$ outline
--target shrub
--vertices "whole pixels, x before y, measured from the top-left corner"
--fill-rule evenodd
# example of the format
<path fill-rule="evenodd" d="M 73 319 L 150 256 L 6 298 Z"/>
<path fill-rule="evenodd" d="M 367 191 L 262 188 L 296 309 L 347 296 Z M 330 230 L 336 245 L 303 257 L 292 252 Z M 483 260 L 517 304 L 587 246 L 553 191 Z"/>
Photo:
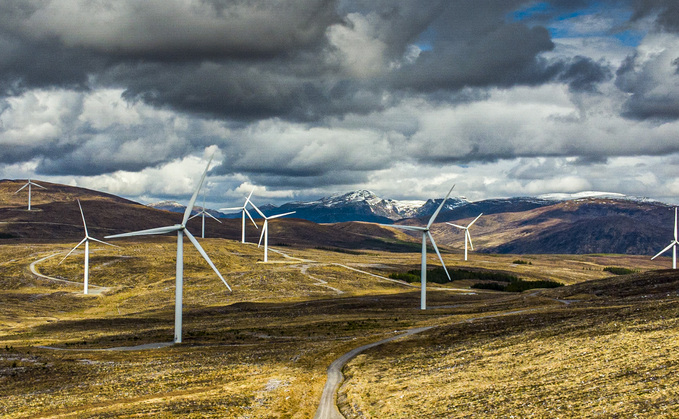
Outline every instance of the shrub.
<path fill-rule="evenodd" d="M 501 291 L 505 291 L 506 287 L 505 285 L 500 284 L 496 282 L 488 282 L 484 283 L 476 283 L 471 286 L 471 288 L 480 289 L 485 289 Z"/>
<path fill-rule="evenodd" d="M 532 262 L 519 259 L 512 261 L 513 264 L 522 265 L 532 265 Z"/>
<path fill-rule="evenodd" d="M 619 267 L 605 267 L 603 270 L 611 273 L 617 275 L 623 275 L 635 273 L 635 271 L 627 268 Z"/>
<path fill-rule="evenodd" d="M 405 281 L 410 283 L 413 282 L 419 282 L 420 280 L 420 275 L 416 275 L 412 273 L 410 273 L 414 271 L 409 271 L 411 272 L 404 273 L 400 272 L 394 273 L 389 274 L 389 278 L 399 280 Z"/>
<path fill-rule="evenodd" d="M 486 280 L 502 282 L 511 282 L 520 278 L 510 274 L 499 272 L 472 271 L 459 269 L 461 270 L 447 270 L 452 280 L 460 280 L 467 279 Z M 442 267 L 436 267 L 427 271 L 427 282 L 443 284 L 449 282 L 448 278 L 445 273 Z M 420 270 L 411 270 L 406 273 L 393 273 L 389 275 L 389 278 L 403 280 L 409 282 L 420 282 Z"/>
<path fill-rule="evenodd" d="M 526 281 L 519 279 L 512 282 L 506 286 L 505 291 L 512 292 L 520 292 L 531 289 L 540 288 L 554 288 L 564 286 L 561 283 L 553 281 L 546 280 Z"/>

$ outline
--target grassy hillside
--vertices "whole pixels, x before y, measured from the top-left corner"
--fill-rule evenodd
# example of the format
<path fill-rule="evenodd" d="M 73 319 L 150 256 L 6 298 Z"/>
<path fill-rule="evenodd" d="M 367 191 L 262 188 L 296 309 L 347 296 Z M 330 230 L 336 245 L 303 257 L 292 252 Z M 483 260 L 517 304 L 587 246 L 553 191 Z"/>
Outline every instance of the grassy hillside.
<path fill-rule="evenodd" d="M 349 385 L 343 393 L 343 413 L 384 417 L 389 411 L 434 417 L 443 406 L 456 406 L 461 416 L 500 396 L 484 387 L 481 377 L 467 382 L 467 393 L 457 393 L 446 374 L 460 370 L 457 361 L 486 375 L 490 359 L 494 376 L 516 378 L 517 371 L 529 364 L 542 371 L 562 352 L 583 357 L 618 339 L 630 343 L 624 335 L 635 324 L 634 346 L 657 345 L 667 366 L 676 360 L 664 342 L 641 327 L 644 322 L 657 326 L 672 313 L 676 292 L 670 291 L 672 280 L 650 304 L 643 299 L 604 295 L 596 289 L 563 288 L 539 294 L 538 290 L 517 295 L 497 292 L 470 292 L 468 280 L 428 287 L 429 311 L 419 311 L 419 288 L 382 278 L 392 272 L 417 268 L 420 254 L 373 251 L 342 252 L 323 249 L 278 248 L 288 255 L 270 252 L 271 264 L 261 264 L 261 248 L 221 239 L 203 239 L 203 246 L 234 289 L 231 294 L 189 245 L 185 247 L 184 343 L 165 348 L 129 351 L 100 349 L 170 341 L 173 333 L 175 241 L 171 237 L 119 242 L 121 248 L 93 246 L 90 283 L 111 288 L 99 296 L 83 296 L 80 284 L 57 283 L 34 277 L 28 265 L 47 256 L 68 251 L 73 243 L 0 245 L 0 383 L 4 397 L 0 398 L 0 414 L 7 417 L 64 416 L 124 417 L 134 415 L 229 417 L 312 417 L 324 383 L 326 368 L 336 357 L 355 347 L 393 335 L 397 331 L 424 325 L 438 326 L 426 336 L 372 350 L 347 366 Z M 588 279 L 607 290 L 606 281 L 623 281 L 602 270 L 609 265 L 644 271 L 662 266 L 659 262 L 620 256 L 530 256 L 531 264 L 517 264 L 512 256 L 475 255 L 474 261 L 464 265 L 458 255 L 445 255 L 449 267 L 513 272 L 523 278 L 557 278 L 565 283 L 579 284 Z M 82 280 L 82 253 L 75 254 L 59 266 L 59 254 L 35 265 L 40 273 L 76 282 Z M 609 374 L 603 378 L 611 390 L 628 389 L 624 376 Z M 488 411 L 502 417 L 504 412 L 528 412 L 509 402 L 504 409 Z M 422 402 L 415 405 L 399 405 L 393 401 L 404 394 Z M 614 354 L 616 365 L 637 360 L 623 352 Z M 517 387 L 535 400 L 542 400 L 534 388 Z M 555 395 L 572 389 L 552 383 Z M 533 411 L 548 417 L 552 411 L 535 406 Z M 611 410 L 618 401 L 607 404 L 605 397 L 598 405 Z M 674 384 L 670 376 L 652 382 Z M 554 400 L 551 406 L 566 408 L 566 404 Z M 594 379 L 585 369 L 581 380 Z M 567 306 L 558 299 L 579 300 Z M 642 383 L 633 389 L 651 391 Z M 571 289 L 575 294 L 552 294 Z M 498 391 L 517 389 L 498 385 Z M 436 265 L 435 256 L 430 255 L 429 264 Z M 559 349 L 541 358 L 553 346 Z M 471 396 L 481 404 L 468 404 Z M 574 397 L 586 397 L 584 390 Z"/>

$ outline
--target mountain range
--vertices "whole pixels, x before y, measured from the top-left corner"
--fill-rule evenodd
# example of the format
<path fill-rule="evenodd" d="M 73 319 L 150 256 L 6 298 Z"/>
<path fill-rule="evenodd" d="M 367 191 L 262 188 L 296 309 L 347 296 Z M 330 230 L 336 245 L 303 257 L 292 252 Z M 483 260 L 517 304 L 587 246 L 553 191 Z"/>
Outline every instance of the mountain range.
<path fill-rule="evenodd" d="M 611 194 L 591 193 L 568 195 L 494 199 L 472 202 L 459 198 L 449 200 L 432 227 L 432 233 L 443 252 L 458 252 L 465 247 L 461 231 L 444 223 L 467 224 L 480 213 L 484 214 L 470 230 L 476 252 L 527 254 L 544 253 L 580 254 L 585 253 L 614 253 L 652 255 L 667 246 L 673 238 L 674 208 L 663 203 Z M 278 207 L 261 206 L 268 214 L 297 211 L 292 217 L 281 218 L 269 224 L 271 245 L 354 249 L 373 249 L 395 251 L 417 251 L 419 238 L 379 224 L 424 224 L 441 200 L 399 201 L 379 198 L 367 191 L 358 191 L 307 202 L 288 203 Z M 13 193 L 26 182 L 2 180 L 0 184 L 0 243 L 11 241 L 80 240 L 82 233 L 82 223 L 76 199 L 81 201 L 90 232 L 94 237 L 179 223 L 184 206 L 165 202 L 155 208 L 112 195 L 87 189 L 43 182 L 47 189 L 33 190 L 33 211 L 26 211 L 26 196 Z M 220 223 L 206 218 L 206 237 L 240 240 L 240 213 L 234 213 Z M 257 241 L 260 231 L 247 222 L 246 234 L 248 242 Z M 189 227 L 197 235 L 200 231 L 201 219 L 190 220 Z M 210 211 L 215 216 L 226 216 L 216 211 Z"/>

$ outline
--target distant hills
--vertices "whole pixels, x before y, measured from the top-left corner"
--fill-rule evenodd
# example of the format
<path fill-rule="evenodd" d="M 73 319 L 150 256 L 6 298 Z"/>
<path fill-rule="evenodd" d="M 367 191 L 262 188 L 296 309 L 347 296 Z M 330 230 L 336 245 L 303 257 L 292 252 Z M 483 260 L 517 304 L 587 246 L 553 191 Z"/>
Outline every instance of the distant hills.
<path fill-rule="evenodd" d="M 449 200 L 432 228 L 432 233 L 443 251 L 458 252 L 464 247 L 463 234 L 444 222 L 466 224 L 480 213 L 484 214 L 470 230 L 476 252 L 524 254 L 551 253 L 575 254 L 594 253 L 612 253 L 653 255 L 671 242 L 674 219 L 673 207 L 662 203 L 614 194 L 588 192 L 583 194 L 495 199 L 471 202 L 459 197 Z M 99 239 L 105 235 L 180 223 L 183 206 L 170 201 L 147 206 L 113 195 L 77 187 L 40 182 L 48 189 L 33 190 L 33 211 L 26 211 L 27 196 L 13 193 L 26 181 L 1 180 L 0 185 L 0 243 L 11 241 L 80 240 L 82 233 L 82 223 L 76 200 L 81 200 L 91 234 Z M 279 245 L 347 249 L 378 249 L 394 251 L 418 251 L 419 238 L 375 223 L 424 224 L 441 201 L 400 201 L 381 198 L 368 191 L 357 191 L 306 202 L 287 203 L 278 207 L 262 205 L 261 209 L 270 214 L 296 210 L 294 216 L 278 219 L 270 224 L 270 242 L 273 247 Z M 209 209 L 215 217 L 222 217 L 222 224 L 206 218 L 206 237 L 240 240 L 240 213 L 226 215 Z M 256 242 L 260 232 L 249 222 L 246 229 L 247 241 Z M 189 221 L 189 228 L 197 235 L 200 231 L 200 218 Z"/>

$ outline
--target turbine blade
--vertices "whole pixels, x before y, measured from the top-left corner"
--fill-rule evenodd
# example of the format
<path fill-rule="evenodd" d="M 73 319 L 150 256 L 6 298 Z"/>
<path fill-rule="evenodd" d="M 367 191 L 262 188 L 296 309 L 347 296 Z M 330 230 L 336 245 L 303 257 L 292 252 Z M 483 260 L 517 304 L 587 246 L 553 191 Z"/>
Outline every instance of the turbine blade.
<path fill-rule="evenodd" d="M 211 163 L 214 156 L 211 156 L 203 173 L 196 189 L 193 194 L 189 203 L 186 208 L 182 222 L 182 225 L 185 225 L 190 215 L 193 210 L 194 205 L 198 195 L 201 189 Z"/>
<path fill-rule="evenodd" d="M 219 211 L 232 211 L 241 210 L 243 209 L 242 205 L 241 207 L 235 207 L 219 208 Z"/>
<path fill-rule="evenodd" d="M 100 243 L 110 246 L 115 247 L 119 247 L 117 248 L 121 247 L 119 246 L 105 242 L 101 240 L 91 237 L 86 237 L 89 239 L 97 242 Z"/>
<path fill-rule="evenodd" d="M 255 189 L 254 186 L 252 190 L 246 199 L 246 201 L 249 201 L 254 192 Z"/>
<path fill-rule="evenodd" d="M 189 218 L 187 221 L 199 216 L 203 213 L 200 212 L 198 213 L 197 213 L 190 217 Z"/>
<path fill-rule="evenodd" d="M 467 225 L 467 229 L 468 228 L 472 225 L 479 219 L 482 214 L 483 216 L 483 213 L 482 213 L 478 215 L 472 222 Z"/>
<path fill-rule="evenodd" d="M 665 248 L 653 257 L 650 259 L 653 260 L 674 246 L 678 242 L 674 241 L 671 243 Z"/>
<path fill-rule="evenodd" d="M 27 187 L 30 184 L 28 183 L 27 183 L 24 185 L 19 189 L 15 192 L 15 194 Z"/>
<path fill-rule="evenodd" d="M 79 206 L 83 222 L 85 233 L 86 237 L 88 237 L 88 232 L 86 224 L 84 215 L 80 201 L 79 202 L 79 198 L 77 201 Z"/>
<path fill-rule="evenodd" d="M 677 223 L 677 209 L 675 206 L 675 217 L 674 234 L 674 240 L 676 241 L 678 240 Z"/>
<path fill-rule="evenodd" d="M 250 203 L 255 210 L 259 213 L 261 217 L 266 219 L 266 217 L 252 201 L 248 198 L 247 197 L 245 206 L 247 206 L 247 203 Z"/>
<path fill-rule="evenodd" d="M 437 209 L 430 219 L 427 225 L 427 229 L 429 229 L 438 215 L 446 201 L 452 192 L 452 191 L 455 186 L 456 185 L 453 185 L 446 196 L 445 197 L 442 202 Z"/>
<path fill-rule="evenodd" d="M 74 251 L 87 240 L 87 237 L 86 237 L 73 248 L 72 249 L 72 250 L 67 253 L 67 255 L 58 263 L 60 264 Z"/>
<path fill-rule="evenodd" d="M 439 259 L 442 264 L 442 266 L 450 282 L 452 280 L 447 269 L 440 253 L 431 233 L 427 230 L 426 233 L 429 238 L 429 239 L 432 244 L 435 251 L 438 256 Z"/>
<path fill-rule="evenodd" d="M 470 248 L 472 250 L 474 250 L 473 244 L 471 238 L 471 236 L 468 229 L 467 230 L 466 228 L 465 233 L 469 242 Z"/>
<path fill-rule="evenodd" d="M 138 236 L 147 235 L 152 235 L 163 234 L 171 232 L 175 232 L 181 229 L 183 227 L 180 225 L 161 227 L 143 230 L 125 233 L 113 235 L 105 236 L 105 238 L 117 238 Z"/>
<path fill-rule="evenodd" d="M 377 224 L 381 226 L 391 227 L 404 230 L 417 231 L 421 232 L 426 231 L 426 228 L 422 227 L 406 225 L 388 224 Z"/>
<path fill-rule="evenodd" d="M 220 223 L 222 223 L 221 221 L 208 212 L 206 210 L 205 214 L 210 217 L 216 221 Z"/>
<path fill-rule="evenodd" d="M 446 224 L 456 227 L 460 229 L 466 230 L 467 227 L 462 226 L 452 223 L 446 222 Z"/>
<path fill-rule="evenodd" d="M 34 186 L 40 187 L 41 188 L 45 189 L 47 188 L 43 186 L 29 180 L 29 183 L 33 185 Z"/>
<path fill-rule="evenodd" d="M 252 217 L 248 210 L 244 207 L 243 206 L 243 210 L 247 215 L 253 224 L 258 230 L 259 228 Z"/>
<path fill-rule="evenodd" d="M 292 211 L 287 213 L 279 214 L 271 216 L 268 217 L 269 221 L 271 219 L 279 218 L 288 215 L 293 214 L 297 211 Z"/>
<path fill-rule="evenodd" d="M 230 291 L 233 291 L 229 285 L 218 270 L 211 260 L 207 254 L 193 235 L 185 228 L 183 230 L 185 235 L 186 235 L 209 265 L 214 271 Z"/>

